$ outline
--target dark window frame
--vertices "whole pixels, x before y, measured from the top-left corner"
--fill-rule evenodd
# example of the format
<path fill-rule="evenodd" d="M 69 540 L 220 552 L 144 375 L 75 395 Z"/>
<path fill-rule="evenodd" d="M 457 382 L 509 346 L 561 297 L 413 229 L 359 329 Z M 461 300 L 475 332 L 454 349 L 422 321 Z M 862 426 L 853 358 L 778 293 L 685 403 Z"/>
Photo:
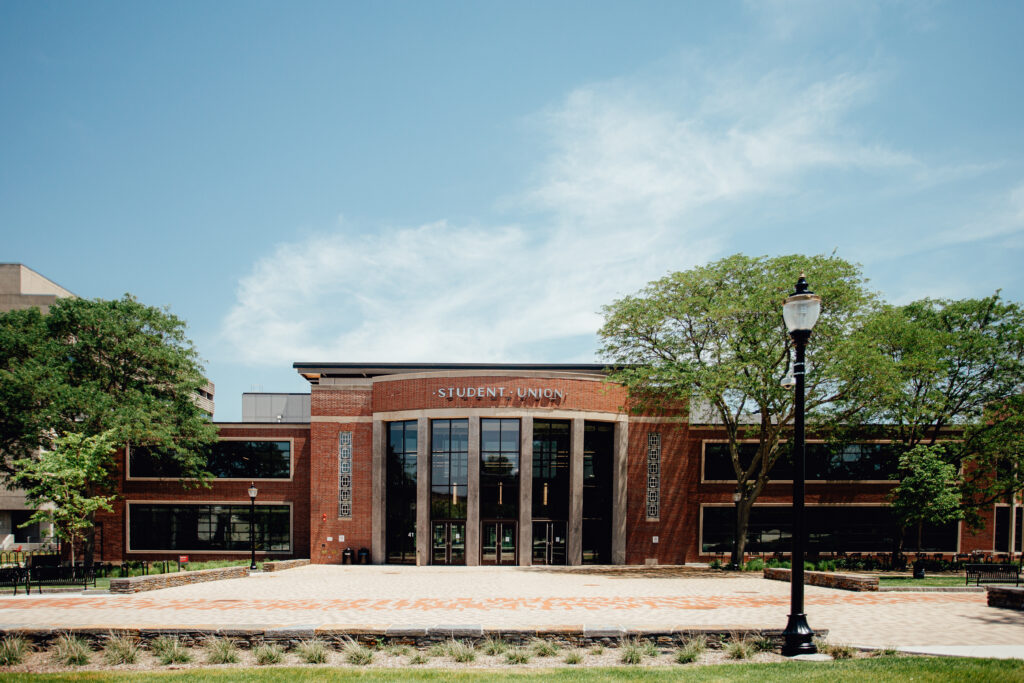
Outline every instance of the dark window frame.
<path fill-rule="evenodd" d="M 245 554 L 250 552 L 248 524 L 251 503 L 236 501 L 189 503 L 158 501 L 126 501 L 126 540 L 129 553 L 220 553 Z M 257 530 L 261 529 L 260 520 L 272 515 L 287 520 L 286 534 L 282 535 L 282 529 L 271 529 L 269 541 L 266 534 L 257 531 L 256 552 L 268 554 L 291 554 L 294 550 L 294 509 L 290 503 L 257 503 L 255 507 Z M 161 533 L 158 512 L 173 520 L 168 530 L 172 536 L 181 537 L 182 543 L 151 543 L 154 547 L 134 547 L 133 542 L 135 525 L 143 524 L 141 537 L 154 538 Z M 215 539 L 206 539 L 207 547 L 201 547 L 199 537 L 202 533 L 229 534 L 234 538 L 230 542 L 235 547 L 215 547 L 208 544 L 219 542 Z M 180 529 L 173 523 L 183 518 L 187 521 L 190 515 L 195 523 L 194 531 L 189 525 Z M 193 538 L 197 547 L 181 547 Z M 227 528 L 223 527 L 223 515 L 227 515 Z M 288 544 L 286 548 L 278 547 L 283 539 Z M 185 509 L 195 514 L 182 514 Z"/>
<path fill-rule="evenodd" d="M 237 473 L 229 473 L 235 476 L 221 476 L 210 467 L 210 456 L 207 462 L 213 480 L 222 481 L 291 481 L 294 477 L 294 455 L 295 451 L 294 438 L 245 438 L 228 437 L 219 439 L 211 448 L 216 449 L 223 444 L 287 444 L 287 449 L 284 453 L 285 457 L 279 465 L 286 464 L 286 469 L 279 469 L 277 474 L 253 472 L 245 474 Z M 173 464 L 168 462 L 158 465 L 154 462 L 149 463 L 153 466 L 166 468 L 163 472 L 156 474 L 138 474 L 132 471 L 144 463 L 136 459 L 145 446 L 129 444 L 126 448 L 126 467 L 128 480 L 145 481 L 155 481 L 178 480 L 195 481 L 195 478 L 182 477 L 180 471 L 174 471 Z"/>

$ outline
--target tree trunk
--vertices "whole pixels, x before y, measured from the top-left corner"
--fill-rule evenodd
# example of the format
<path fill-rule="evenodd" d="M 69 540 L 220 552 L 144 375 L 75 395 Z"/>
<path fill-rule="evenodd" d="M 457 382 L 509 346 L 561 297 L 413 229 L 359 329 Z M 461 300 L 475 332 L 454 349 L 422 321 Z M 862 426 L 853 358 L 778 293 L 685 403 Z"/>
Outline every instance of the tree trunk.
<path fill-rule="evenodd" d="M 923 521 L 919 521 L 917 527 L 917 546 L 916 551 L 917 555 L 920 555 L 922 546 L 922 539 Z"/>
<path fill-rule="evenodd" d="M 748 499 L 741 499 L 736 505 L 736 520 L 734 530 L 734 536 L 733 551 L 731 557 L 731 564 L 738 569 L 742 566 L 742 561 L 745 551 L 752 501 Z"/>

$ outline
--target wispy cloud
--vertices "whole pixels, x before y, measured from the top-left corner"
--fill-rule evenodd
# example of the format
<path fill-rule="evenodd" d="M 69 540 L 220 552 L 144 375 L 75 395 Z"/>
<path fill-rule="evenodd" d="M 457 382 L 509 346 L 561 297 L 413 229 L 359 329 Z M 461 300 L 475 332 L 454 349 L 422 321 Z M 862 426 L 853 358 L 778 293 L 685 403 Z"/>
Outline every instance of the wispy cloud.
<path fill-rule="evenodd" d="M 501 198 L 501 208 L 520 218 L 506 224 L 455 225 L 442 220 L 417 226 L 381 229 L 347 225 L 274 248 L 239 282 L 236 302 L 222 323 L 222 339 L 234 355 L 251 364 L 276 364 L 298 360 L 588 360 L 591 356 L 601 306 L 669 271 L 686 268 L 721 255 L 730 236 L 723 213 L 754 198 L 794 192 L 803 177 L 822 169 L 913 172 L 920 164 L 909 155 L 860 138 L 847 120 L 856 107 L 874 97 L 875 81 L 869 73 L 840 73 L 816 78 L 799 71 L 775 71 L 753 78 L 720 70 L 713 74 L 694 65 L 672 78 L 643 83 L 617 81 L 580 87 L 534 119 L 547 145 L 525 190 Z"/>

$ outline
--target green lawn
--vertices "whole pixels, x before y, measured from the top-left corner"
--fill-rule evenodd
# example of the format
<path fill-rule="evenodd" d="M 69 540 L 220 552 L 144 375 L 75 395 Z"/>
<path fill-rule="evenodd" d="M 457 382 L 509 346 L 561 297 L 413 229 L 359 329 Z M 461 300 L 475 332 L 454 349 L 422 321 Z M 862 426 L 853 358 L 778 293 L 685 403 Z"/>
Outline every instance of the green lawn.
<path fill-rule="evenodd" d="M 910 576 L 883 576 L 879 576 L 879 586 L 965 586 L 965 576 L 958 576 L 942 575 L 932 576 L 926 575 L 925 579 L 915 579 Z"/>
<path fill-rule="evenodd" d="M 974 683 L 1005 683 L 1024 680 L 1024 660 L 993 660 L 957 658 L 880 657 L 847 661 L 712 665 L 703 667 L 677 666 L 658 668 L 629 667 L 577 669 L 560 668 L 511 671 L 507 669 L 468 670 L 418 669 L 406 667 L 399 669 L 336 669 L 328 667 L 229 668 L 150 673 L 109 671 L 65 674 L 5 674 L 4 681 L 63 681 L 122 680 L 215 682 L 244 680 L 289 683 L 297 681 L 550 681 L 559 682 L 624 681 L 748 681 L 752 683 L 771 681 L 805 681 L 827 683 L 838 681 L 906 681 L 925 682 L 970 681 Z"/>

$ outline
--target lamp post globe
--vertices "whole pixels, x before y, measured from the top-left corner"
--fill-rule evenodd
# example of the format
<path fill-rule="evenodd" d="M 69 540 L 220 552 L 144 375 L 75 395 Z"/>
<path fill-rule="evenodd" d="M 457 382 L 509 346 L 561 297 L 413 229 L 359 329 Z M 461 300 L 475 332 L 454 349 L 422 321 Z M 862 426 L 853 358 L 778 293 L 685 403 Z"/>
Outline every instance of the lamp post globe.
<path fill-rule="evenodd" d="M 250 537 L 250 548 L 251 556 L 250 571 L 256 571 L 255 548 L 255 502 L 258 492 L 254 483 L 251 483 L 248 492 L 250 499 L 249 533 Z"/>
<path fill-rule="evenodd" d="M 814 633 L 808 625 L 804 611 L 804 547 L 806 539 L 805 502 L 805 348 L 821 311 L 821 297 L 809 290 L 805 275 L 801 273 L 793 293 L 786 300 L 783 306 L 783 319 L 794 344 L 796 353 L 793 367 L 794 395 L 793 457 L 794 463 L 793 490 L 793 516 L 791 578 L 791 607 L 787 625 L 783 633 L 782 655 L 793 656 L 816 653 L 816 648 L 813 642 Z"/>

